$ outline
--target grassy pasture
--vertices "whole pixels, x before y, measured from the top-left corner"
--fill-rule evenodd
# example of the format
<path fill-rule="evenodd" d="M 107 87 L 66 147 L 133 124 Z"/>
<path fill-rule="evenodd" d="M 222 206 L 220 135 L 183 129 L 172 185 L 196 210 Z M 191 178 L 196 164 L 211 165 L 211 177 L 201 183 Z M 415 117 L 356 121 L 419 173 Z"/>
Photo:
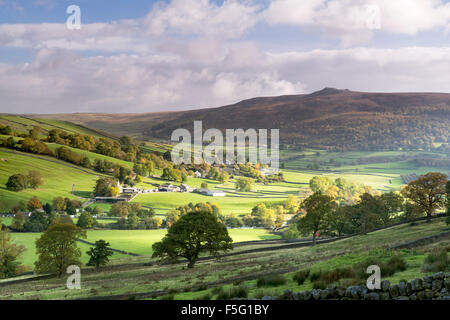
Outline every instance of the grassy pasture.
<path fill-rule="evenodd" d="M 136 293 L 163 290 L 188 288 L 217 281 L 224 281 L 230 283 L 224 287 L 229 287 L 236 277 L 252 276 L 256 278 L 269 271 L 284 275 L 287 280 L 286 284 L 278 287 L 259 289 L 255 287 L 255 280 L 244 281 L 243 285 L 249 286 L 251 298 L 263 290 L 265 294 L 280 294 L 286 289 L 298 291 L 312 288 L 309 280 L 299 287 L 292 279 L 293 272 L 307 268 L 314 270 L 332 270 L 337 267 L 350 266 L 357 262 L 362 261 L 370 255 L 375 255 L 382 259 L 388 259 L 390 253 L 383 248 L 448 230 L 443 219 L 437 219 L 430 223 L 420 222 L 416 226 L 402 225 L 356 237 L 310 247 L 287 249 L 280 248 L 272 251 L 248 253 L 235 256 L 225 257 L 220 260 L 199 261 L 193 269 L 186 269 L 184 264 L 144 266 L 142 262 L 157 261 L 146 257 L 114 260 L 112 264 L 117 266 L 98 272 L 84 272 L 82 290 L 65 290 L 65 278 L 59 279 L 41 280 L 10 285 L 6 287 L 0 287 L 0 299 L 65 299 L 120 294 L 132 296 Z M 394 281 L 401 279 L 411 280 L 425 275 L 420 269 L 424 256 L 424 247 L 411 250 L 399 250 L 407 262 L 407 270 L 387 279 Z M 211 292 L 211 286 L 207 290 L 196 292 L 177 293 L 174 299 L 192 299 Z M 119 263 L 129 263 L 120 268 Z"/>
<path fill-rule="evenodd" d="M 53 198 L 60 196 L 64 197 L 75 198 L 78 196 L 88 197 L 94 187 L 99 174 L 87 169 L 82 169 L 50 157 L 40 156 L 37 158 L 24 153 L 9 153 L 8 150 L 0 149 L 0 158 L 7 161 L 0 161 L 0 198 L 5 203 L 1 210 L 4 211 L 8 210 L 21 200 L 28 201 L 31 197 L 36 196 L 44 203 L 51 202 Z M 40 172 L 45 184 L 36 190 L 30 188 L 20 192 L 7 191 L 5 185 L 10 175 L 18 173 L 26 174 L 29 170 L 36 170 Z M 75 195 L 71 194 L 72 188 L 72 184 L 75 184 Z"/>
<path fill-rule="evenodd" d="M 94 242 L 102 239 L 110 243 L 112 248 L 119 249 L 128 252 L 136 253 L 142 255 L 152 255 L 152 244 L 162 239 L 167 231 L 162 230 L 135 230 L 131 231 L 127 230 L 88 230 L 86 240 L 90 242 Z M 35 242 L 43 233 L 11 233 L 11 237 L 14 243 L 22 245 L 27 249 L 24 253 L 21 259 L 22 263 L 28 267 L 32 267 L 37 258 L 35 247 Z M 229 233 L 234 242 L 238 242 L 271 239 L 278 239 L 279 236 L 274 235 L 263 229 L 230 229 Z M 85 263 L 88 261 L 88 257 L 85 253 L 89 250 L 89 245 L 82 243 L 78 243 L 78 247 L 83 251 L 82 262 Z M 126 257 L 124 254 L 115 253 L 112 259 L 118 259 Z M 73 222 L 76 223 L 76 218 Z"/>

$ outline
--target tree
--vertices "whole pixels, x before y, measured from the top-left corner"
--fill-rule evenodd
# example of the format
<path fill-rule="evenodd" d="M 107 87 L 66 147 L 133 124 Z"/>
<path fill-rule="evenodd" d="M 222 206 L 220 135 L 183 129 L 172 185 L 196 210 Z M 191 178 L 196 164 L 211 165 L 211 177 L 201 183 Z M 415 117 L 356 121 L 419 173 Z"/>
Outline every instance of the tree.
<path fill-rule="evenodd" d="M 37 210 L 42 208 L 42 204 L 36 196 L 30 199 L 27 204 L 27 209 L 32 212 L 33 211 Z"/>
<path fill-rule="evenodd" d="M 420 175 L 418 179 L 409 183 L 403 189 L 401 194 L 415 204 L 421 211 L 426 213 L 427 217 L 427 221 L 430 221 L 433 213 L 444 206 L 445 195 L 446 191 L 445 187 L 447 182 L 447 175 L 437 172 L 432 172 L 424 175 Z"/>
<path fill-rule="evenodd" d="M 21 191 L 27 188 L 27 179 L 25 175 L 19 174 L 15 174 L 11 176 L 10 176 L 6 184 L 7 189 L 11 191 L 15 191 L 16 192 Z"/>
<path fill-rule="evenodd" d="M 118 185 L 117 180 L 110 178 L 106 177 L 102 177 L 104 178 L 101 178 L 96 181 L 96 185 L 94 191 L 96 196 L 111 197 L 115 190 L 114 188 L 118 189 L 117 186 Z"/>
<path fill-rule="evenodd" d="M 40 238 L 36 240 L 36 247 L 38 255 L 38 259 L 35 263 L 36 271 L 38 274 L 47 273 L 56 273 L 60 277 L 65 273 L 68 266 L 73 265 L 80 265 L 81 251 L 77 246 L 77 240 L 81 237 L 86 238 L 86 232 L 73 224 L 67 223 L 62 224 L 56 223 L 50 226 Z"/>
<path fill-rule="evenodd" d="M 27 176 L 27 183 L 29 188 L 36 189 L 40 186 L 42 186 L 44 183 L 43 179 L 40 173 L 40 172 L 33 170 L 31 172 L 30 170 Z"/>
<path fill-rule="evenodd" d="M 22 254 L 25 250 L 25 246 L 15 244 L 11 242 L 11 238 L 7 230 L 3 230 L 0 223 L 0 279 L 2 279 L 17 276 L 19 272 L 20 268 L 20 263 L 18 260 Z"/>
<path fill-rule="evenodd" d="M 232 250 L 232 240 L 228 233 L 226 226 L 218 221 L 217 217 L 208 212 L 200 211 L 193 211 L 183 216 L 169 228 L 168 232 L 162 241 L 153 244 L 153 257 L 158 257 L 175 261 L 178 257 L 182 257 L 188 259 L 188 268 L 193 268 L 201 252 L 208 252 L 212 255 L 216 256 L 221 251 Z"/>
<path fill-rule="evenodd" d="M 222 171 L 220 175 L 219 176 L 219 181 L 223 184 L 227 183 L 229 180 L 229 175 L 226 171 Z"/>
<path fill-rule="evenodd" d="M 98 206 L 95 206 L 93 210 L 92 209 L 92 214 L 97 217 L 102 216 L 104 211 L 102 207 Z"/>
<path fill-rule="evenodd" d="M 201 188 L 204 189 L 208 189 L 208 183 L 206 182 L 202 182 L 201 184 Z"/>
<path fill-rule="evenodd" d="M 235 189 L 242 192 L 248 192 L 252 191 L 254 180 L 251 178 L 240 177 L 236 179 L 235 185 Z"/>
<path fill-rule="evenodd" d="M 109 256 L 113 255 L 113 251 L 109 248 L 110 244 L 107 242 L 103 240 L 99 240 L 95 242 L 95 247 L 86 252 L 90 257 L 90 258 L 87 264 L 89 266 L 95 266 L 97 270 L 100 266 L 102 266 L 106 265 L 109 261 Z"/>
<path fill-rule="evenodd" d="M 317 244 L 316 243 L 316 236 L 318 231 L 326 228 L 328 224 L 330 218 L 332 214 L 335 210 L 337 206 L 335 201 L 330 197 L 319 192 L 315 193 L 304 200 L 302 204 L 302 209 L 306 210 L 306 215 L 299 220 L 299 229 L 304 230 L 308 232 L 313 232 L 313 245 Z"/>
<path fill-rule="evenodd" d="M 29 217 L 26 220 L 24 224 L 24 231 L 29 232 L 42 232 L 46 230 L 51 222 L 44 213 L 36 211 L 33 211 Z"/>
<path fill-rule="evenodd" d="M 17 212 L 14 217 L 11 227 L 14 231 L 16 231 L 20 232 L 24 230 L 24 225 L 26 220 L 25 215 L 21 212 Z"/>
<path fill-rule="evenodd" d="M 84 229 L 88 229 L 92 228 L 95 222 L 95 220 L 89 212 L 82 212 L 77 222 L 77 226 Z"/>
<path fill-rule="evenodd" d="M 60 212 L 64 212 L 66 210 L 67 204 L 63 197 L 56 197 L 58 198 L 54 198 L 52 202 L 53 206 L 56 210 L 56 211 Z"/>
<path fill-rule="evenodd" d="M 319 192 L 325 193 L 333 184 L 333 180 L 328 177 L 324 176 L 315 176 L 310 180 L 309 185 L 310 183 L 310 188 L 314 193 Z"/>
<path fill-rule="evenodd" d="M 374 196 L 369 193 L 364 193 L 361 197 L 360 202 L 356 205 L 357 211 L 357 217 L 360 221 L 360 225 L 362 226 L 362 234 L 366 235 L 368 229 L 371 229 L 382 223 L 382 221 L 389 221 L 390 216 L 384 207 L 384 204 L 379 197 Z"/>

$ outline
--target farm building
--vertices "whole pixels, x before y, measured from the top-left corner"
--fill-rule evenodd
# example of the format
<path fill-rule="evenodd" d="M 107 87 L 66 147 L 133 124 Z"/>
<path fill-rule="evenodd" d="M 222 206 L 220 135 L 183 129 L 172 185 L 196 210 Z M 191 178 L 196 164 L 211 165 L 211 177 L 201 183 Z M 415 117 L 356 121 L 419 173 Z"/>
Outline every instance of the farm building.
<path fill-rule="evenodd" d="M 169 183 L 166 183 L 162 185 L 158 188 L 159 192 L 180 192 L 180 188 L 173 185 Z"/>

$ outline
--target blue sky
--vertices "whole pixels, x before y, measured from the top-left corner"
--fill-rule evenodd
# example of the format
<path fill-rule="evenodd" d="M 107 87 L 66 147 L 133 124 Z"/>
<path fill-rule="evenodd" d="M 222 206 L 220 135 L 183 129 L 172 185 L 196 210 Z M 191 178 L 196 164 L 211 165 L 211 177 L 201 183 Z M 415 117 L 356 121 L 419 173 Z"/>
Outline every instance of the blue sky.
<path fill-rule="evenodd" d="M 146 112 L 220 106 L 256 96 L 308 93 L 329 86 L 364 91 L 431 91 L 450 92 L 450 0 L 167 0 L 163 1 L 89 0 L 0 0 L 0 98 L 4 101 L 0 106 L 0 112 L 11 110 L 26 113 L 81 112 Z M 65 24 L 68 16 L 66 8 L 74 3 L 81 8 L 81 30 L 68 30 Z"/>

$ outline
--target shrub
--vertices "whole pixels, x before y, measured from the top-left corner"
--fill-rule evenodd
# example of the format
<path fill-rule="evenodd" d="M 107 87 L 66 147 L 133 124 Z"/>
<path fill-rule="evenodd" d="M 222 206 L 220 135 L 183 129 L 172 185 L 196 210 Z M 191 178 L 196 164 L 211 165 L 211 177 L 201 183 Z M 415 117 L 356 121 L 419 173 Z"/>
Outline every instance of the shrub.
<path fill-rule="evenodd" d="M 426 256 L 422 269 L 425 272 L 434 272 L 445 271 L 449 269 L 450 265 L 450 261 L 448 253 L 448 248 L 436 248 Z"/>
<path fill-rule="evenodd" d="M 271 276 L 261 277 L 257 280 L 257 287 L 268 286 L 278 286 L 282 285 L 286 283 L 286 278 L 285 278 L 281 275 L 269 275 Z"/>
<path fill-rule="evenodd" d="M 293 280 L 297 282 L 299 284 L 297 285 L 302 285 L 306 280 L 309 277 L 310 273 L 310 269 L 305 269 L 307 270 L 302 270 L 298 272 L 294 275 Z"/>
<path fill-rule="evenodd" d="M 245 286 L 238 286 L 240 287 L 232 288 L 230 291 L 230 298 L 247 298 L 248 296 L 249 291 L 247 287 Z"/>
<path fill-rule="evenodd" d="M 317 281 L 320 277 L 322 273 L 321 271 L 317 271 L 313 273 L 311 273 L 310 277 L 310 281 L 312 282 Z"/>

